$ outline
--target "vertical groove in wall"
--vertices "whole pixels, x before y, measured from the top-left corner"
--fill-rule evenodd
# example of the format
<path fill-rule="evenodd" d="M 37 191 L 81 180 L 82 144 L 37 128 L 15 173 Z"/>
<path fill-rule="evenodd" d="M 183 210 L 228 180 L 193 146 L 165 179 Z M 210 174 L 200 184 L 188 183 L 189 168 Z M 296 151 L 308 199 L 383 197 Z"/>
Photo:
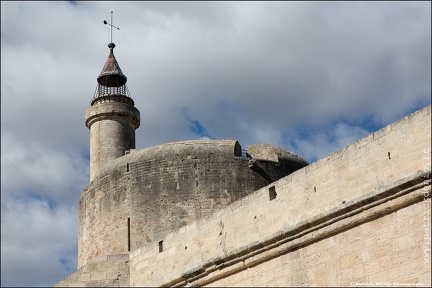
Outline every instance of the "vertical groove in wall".
<path fill-rule="evenodd" d="M 127 221 L 127 230 L 128 246 L 128 251 L 129 253 L 131 248 L 130 245 L 131 247 L 130 243 L 131 245 L 130 240 L 130 218 L 128 218 Z"/>

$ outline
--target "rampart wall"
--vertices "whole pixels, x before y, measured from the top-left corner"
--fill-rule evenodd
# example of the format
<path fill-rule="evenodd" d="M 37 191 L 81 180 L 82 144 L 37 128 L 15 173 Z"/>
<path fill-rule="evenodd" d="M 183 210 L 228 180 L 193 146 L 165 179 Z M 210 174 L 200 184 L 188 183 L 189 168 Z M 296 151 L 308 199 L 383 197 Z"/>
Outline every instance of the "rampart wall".
<path fill-rule="evenodd" d="M 236 201 L 217 212 L 202 218 L 141 247 L 130 254 L 130 286 L 228 286 L 355 285 L 359 283 L 381 282 L 385 283 L 410 282 L 430 286 L 430 209 L 431 105 L 420 110 L 338 151 Z"/>

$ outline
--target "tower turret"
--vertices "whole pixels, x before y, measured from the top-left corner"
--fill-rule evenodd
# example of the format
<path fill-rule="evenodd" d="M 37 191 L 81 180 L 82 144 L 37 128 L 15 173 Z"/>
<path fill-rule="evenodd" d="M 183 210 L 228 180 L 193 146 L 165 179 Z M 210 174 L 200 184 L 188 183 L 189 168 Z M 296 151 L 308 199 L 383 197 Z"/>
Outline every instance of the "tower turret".
<path fill-rule="evenodd" d="M 140 126 L 140 114 L 138 109 L 134 107 L 134 102 L 130 95 L 126 84 L 127 78 L 122 72 L 113 53 L 115 43 L 109 43 L 110 53 L 108 58 L 100 74 L 97 79 L 97 85 L 94 96 L 91 102 L 91 107 L 87 109 L 85 117 L 85 124 L 90 130 L 90 181 L 92 181 L 97 172 L 107 163 L 124 155 L 129 149 L 135 149 L 135 130 Z"/>

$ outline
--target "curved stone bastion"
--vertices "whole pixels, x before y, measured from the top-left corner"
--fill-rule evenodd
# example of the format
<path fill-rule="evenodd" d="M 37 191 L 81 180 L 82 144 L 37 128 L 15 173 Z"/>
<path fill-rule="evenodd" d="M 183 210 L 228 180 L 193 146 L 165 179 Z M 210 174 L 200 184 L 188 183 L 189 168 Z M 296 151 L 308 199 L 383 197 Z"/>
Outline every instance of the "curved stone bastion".
<path fill-rule="evenodd" d="M 139 150 L 131 150 L 130 153 L 112 161 L 103 166 L 86 189 L 82 193 L 79 204 L 79 241 L 78 269 L 97 256 L 121 254 L 127 253 L 153 241 L 159 241 L 168 233 L 221 209 L 227 205 L 307 165 L 306 161 L 291 152 L 270 145 L 260 144 L 249 146 L 244 152 L 236 140 L 195 140 L 163 144 Z"/>

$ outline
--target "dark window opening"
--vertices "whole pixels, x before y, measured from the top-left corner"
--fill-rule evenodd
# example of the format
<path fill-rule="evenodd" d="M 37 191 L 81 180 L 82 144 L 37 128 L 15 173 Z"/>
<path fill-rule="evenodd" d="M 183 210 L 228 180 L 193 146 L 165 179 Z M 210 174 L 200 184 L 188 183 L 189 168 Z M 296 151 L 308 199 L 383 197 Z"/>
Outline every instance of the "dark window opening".
<path fill-rule="evenodd" d="M 159 253 L 163 252 L 163 241 L 159 241 Z"/>
<path fill-rule="evenodd" d="M 275 186 L 271 186 L 269 189 L 269 196 L 270 200 L 274 200 L 275 199 L 277 195 L 276 191 Z"/>

